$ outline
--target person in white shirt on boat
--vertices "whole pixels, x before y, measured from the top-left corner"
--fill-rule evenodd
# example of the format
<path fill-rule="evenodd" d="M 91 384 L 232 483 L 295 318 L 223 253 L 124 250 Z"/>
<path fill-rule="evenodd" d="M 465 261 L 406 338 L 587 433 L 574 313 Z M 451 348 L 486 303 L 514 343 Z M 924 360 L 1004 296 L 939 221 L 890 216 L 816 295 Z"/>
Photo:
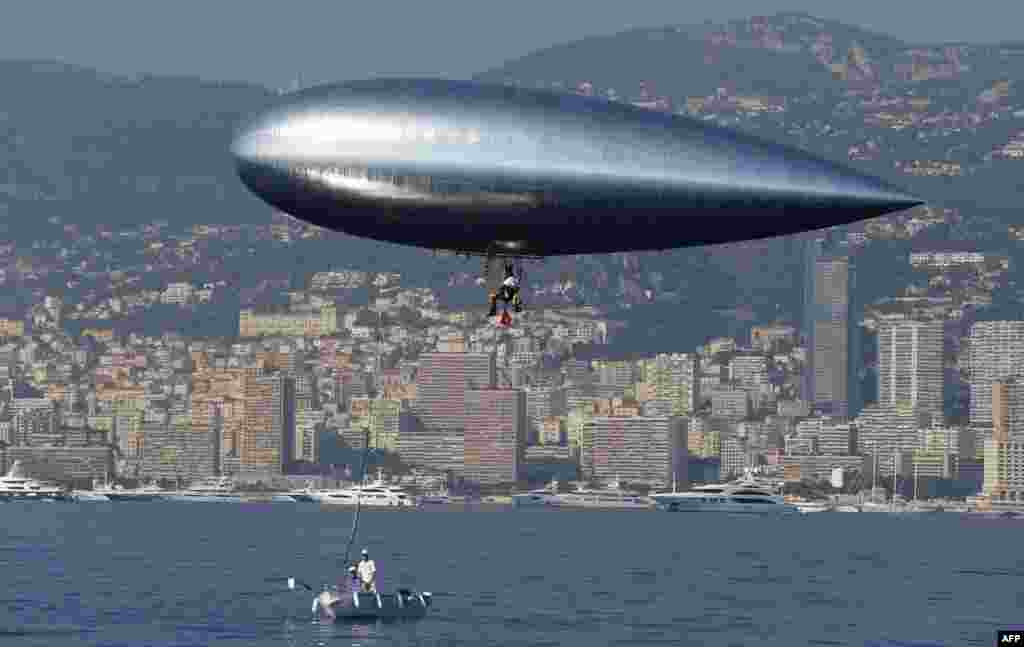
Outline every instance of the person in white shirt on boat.
<path fill-rule="evenodd" d="M 358 573 L 363 585 L 364 592 L 376 592 L 376 570 L 375 562 L 369 556 L 368 549 L 362 549 L 362 559 L 358 567 Z"/>
<path fill-rule="evenodd" d="M 340 593 L 347 595 L 350 600 L 352 594 L 362 590 L 361 581 L 358 572 L 358 568 L 356 563 L 353 563 L 348 569 L 348 577 L 343 583 L 343 585 L 338 587 Z"/>

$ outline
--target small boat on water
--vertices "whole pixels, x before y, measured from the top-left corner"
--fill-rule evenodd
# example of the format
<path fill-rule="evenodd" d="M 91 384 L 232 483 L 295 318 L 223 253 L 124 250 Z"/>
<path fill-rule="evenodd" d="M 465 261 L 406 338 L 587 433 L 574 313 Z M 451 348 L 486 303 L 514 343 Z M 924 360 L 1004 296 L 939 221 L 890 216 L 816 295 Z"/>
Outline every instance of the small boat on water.
<path fill-rule="evenodd" d="M 397 593 L 389 594 L 361 592 L 348 594 L 330 590 L 324 591 L 314 599 L 312 608 L 314 615 L 325 621 L 353 619 L 419 619 L 425 616 L 432 603 L 432 595 L 428 592 L 417 593 L 407 589 L 400 589 Z"/>
<path fill-rule="evenodd" d="M 21 462 L 16 460 L 6 475 L 0 478 L 0 500 L 30 500 L 53 501 L 68 501 L 73 499 L 72 494 L 62 487 L 58 485 L 41 481 L 28 477 Z"/>

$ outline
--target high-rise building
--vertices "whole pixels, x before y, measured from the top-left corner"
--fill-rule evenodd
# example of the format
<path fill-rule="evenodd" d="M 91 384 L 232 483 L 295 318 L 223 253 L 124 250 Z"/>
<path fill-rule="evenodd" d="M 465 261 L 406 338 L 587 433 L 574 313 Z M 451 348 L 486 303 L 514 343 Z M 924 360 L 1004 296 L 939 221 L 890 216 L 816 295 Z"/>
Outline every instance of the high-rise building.
<path fill-rule="evenodd" d="M 1024 439 L 1024 381 L 1016 378 L 1006 378 L 995 381 L 992 386 L 992 438 L 999 442 L 1019 441 Z"/>
<path fill-rule="evenodd" d="M 712 411 L 712 416 L 737 422 L 745 418 L 749 412 L 749 397 L 747 392 L 741 389 L 718 389 L 711 393 Z"/>
<path fill-rule="evenodd" d="M 641 379 L 651 387 L 653 399 L 667 401 L 672 415 L 689 416 L 695 412 L 699 389 L 699 381 L 697 377 L 697 357 L 692 354 L 660 354 L 651 360 L 645 360 L 641 367 Z"/>
<path fill-rule="evenodd" d="M 819 451 L 822 455 L 841 456 L 853 455 L 858 453 L 857 431 L 855 426 L 848 422 L 836 422 L 823 425 L 818 436 Z"/>
<path fill-rule="evenodd" d="M 400 414 L 402 410 L 402 401 L 398 400 L 382 398 L 353 398 L 351 405 L 351 419 L 350 426 L 354 429 L 363 430 L 367 428 L 370 432 L 370 447 L 390 451 L 396 451 L 400 427 Z"/>
<path fill-rule="evenodd" d="M 316 337 L 331 335 L 338 331 L 337 311 L 335 305 L 323 306 L 318 312 L 307 313 L 298 312 L 258 313 L 252 309 L 244 309 L 239 311 L 239 336 L 245 338 L 278 335 Z"/>
<path fill-rule="evenodd" d="M 654 418 L 634 417 L 596 417 L 583 425 L 583 448 L 581 458 L 581 467 L 585 475 L 596 480 L 620 479 L 628 483 L 645 483 L 654 488 L 665 488 L 671 486 L 674 475 L 677 483 L 687 483 L 687 446 L 686 419 L 679 417 Z"/>
<path fill-rule="evenodd" d="M 794 453 L 790 451 L 790 447 L 808 449 L 803 453 L 837 456 L 851 455 L 857 453 L 857 436 L 856 427 L 848 422 L 837 421 L 827 417 L 811 417 L 796 423 L 796 435 L 792 441 L 787 436 L 786 440 L 787 454 Z"/>
<path fill-rule="evenodd" d="M 970 424 L 976 427 L 991 427 L 993 422 L 992 415 L 992 386 L 997 380 L 1024 375 L 1024 321 L 987 321 L 975 323 L 971 328 L 970 337 L 970 370 L 969 374 L 970 390 Z"/>
<path fill-rule="evenodd" d="M 856 416 L 861 407 L 859 374 L 860 362 L 860 331 L 857 327 L 858 310 L 853 303 L 856 272 L 852 257 L 834 254 L 826 249 L 822 240 L 808 242 L 806 254 L 804 330 L 807 352 L 807 364 L 803 378 L 803 399 L 811 403 L 817 412 L 828 416 L 851 417 Z"/>
<path fill-rule="evenodd" d="M 284 467 L 292 462 L 294 445 L 294 379 L 278 375 L 256 377 L 246 376 L 244 380 L 245 423 L 239 438 L 239 469 L 244 475 L 259 476 L 274 476 L 282 474 Z"/>
<path fill-rule="evenodd" d="M 935 478 L 950 479 L 958 476 L 961 455 L 970 461 L 975 455 L 974 436 L 964 429 L 934 425 L 930 428 L 919 430 L 919 448 L 914 451 L 913 463 L 916 476 L 924 478 Z"/>
<path fill-rule="evenodd" d="M 596 362 L 595 368 L 597 373 L 598 381 L 601 385 L 614 387 L 619 391 L 619 395 L 634 384 L 637 372 L 635 363 L 631 361 L 600 360 Z"/>
<path fill-rule="evenodd" d="M 400 416 L 400 430 L 397 450 L 404 463 L 439 473 L 449 473 L 453 476 L 462 476 L 464 472 L 465 435 L 462 429 L 433 429 L 425 428 L 420 420 L 413 415 L 403 412 Z"/>
<path fill-rule="evenodd" d="M 737 355 L 730 360 L 729 365 L 730 379 L 742 388 L 758 390 L 763 386 L 768 384 L 768 358 L 763 355 Z"/>
<path fill-rule="evenodd" d="M 746 445 L 743 440 L 736 437 L 726 437 L 721 439 L 721 474 L 723 478 L 726 478 L 743 475 L 744 471 L 749 465 L 747 454 Z"/>
<path fill-rule="evenodd" d="M 341 369 L 337 372 L 335 384 L 335 399 L 344 410 L 350 409 L 352 399 L 358 397 L 369 397 L 371 393 L 371 376 L 365 372 L 349 369 Z"/>
<path fill-rule="evenodd" d="M 983 493 L 994 501 L 1005 502 L 1019 502 L 1024 501 L 1024 442 L 1015 441 L 1005 442 L 990 438 L 984 443 L 984 478 Z"/>
<path fill-rule="evenodd" d="M 294 461 L 303 461 L 315 464 L 319 462 L 319 432 L 325 418 L 323 411 L 310 409 L 296 411 L 295 418 L 295 424 L 294 447 L 292 456 Z"/>
<path fill-rule="evenodd" d="M 942 322 L 895 321 L 883 323 L 878 332 L 879 386 L 879 404 L 903 404 L 920 407 L 922 411 L 938 414 L 943 412 L 943 353 L 944 335 Z"/>
<path fill-rule="evenodd" d="M 465 395 L 468 390 L 494 388 L 496 371 L 494 355 L 485 353 L 438 353 L 422 353 L 416 377 L 417 395 L 413 410 L 427 429 L 464 429 L 465 411 Z"/>
<path fill-rule="evenodd" d="M 467 391 L 465 396 L 464 475 L 466 479 L 484 485 L 514 483 L 520 477 L 526 442 L 526 396 L 520 389 L 475 389 Z"/>
<path fill-rule="evenodd" d="M 144 423 L 143 428 L 144 438 L 139 476 L 143 478 L 176 480 L 181 479 L 189 480 L 209 477 L 215 475 L 216 441 L 212 432 L 207 430 L 197 432 L 188 425 L 179 425 L 164 423 Z"/>
<path fill-rule="evenodd" d="M 589 363 L 583 360 L 569 359 L 563 365 L 563 371 L 567 382 L 578 384 L 589 384 L 595 379 Z"/>
<path fill-rule="evenodd" d="M 538 444 L 544 420 L 553 416 L 562 416 L 568 414 L 566 392 L 564 388 L 544 387 L 528 387 L 525 391 L 527 414 L 527 444 Z"/>
<path fill-rule="evenodd" d="M 918 432 L 922 429 L 931 427 L 936 419 L 934 414 L 930 414 L 916 407 L 904 405 L 871 405 L 863 410 L 856 420 L 858 450 L 862 453 L 878 457 L 878 471 L 881 476 L 891 476 L 894 455 L 911 455 L 919 447 Z"/>
<path fill-rule="evenodd" d="M 59 438 L 58 421 L 56 412 L 51 403 L 47 407 L 24 408 L 15 414 L 12 426 L 13 446 L 37 446 L 53 444 Z"/>

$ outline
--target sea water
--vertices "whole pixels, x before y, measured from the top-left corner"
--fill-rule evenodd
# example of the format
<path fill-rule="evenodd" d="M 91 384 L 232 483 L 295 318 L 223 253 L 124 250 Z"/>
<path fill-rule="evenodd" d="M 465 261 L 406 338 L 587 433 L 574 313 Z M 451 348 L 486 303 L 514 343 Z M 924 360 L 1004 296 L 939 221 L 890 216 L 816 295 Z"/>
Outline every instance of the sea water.
<path fill-rule="evenodd" d="M 301 504 L 104 503 L 56 504 L 17 502 L 0 505 L 4 528 L 0 533 L 0 639 L 11 645 L 197 646 L 202 645 L 505 645 L 521 647 L 667 645 L 878 645 L 992 646 L 996 629 L 1024 621 L 1024 522 L 985 520 L 949 513 L 918 515 L 829 513 L 783 518 L 631 511 L 565 511 L 451 507 L 413 511 L 364 510 L 350 561 L 365 547 L 376 562 L 382 592 L 404 587 L 434 593 L 434 606 L 420 621 L 322 624 L 311 619 L 312 592 L 287 590 L 286 579 L 293 576 L 316 587 L 341 580 L 353 513 Z"/>

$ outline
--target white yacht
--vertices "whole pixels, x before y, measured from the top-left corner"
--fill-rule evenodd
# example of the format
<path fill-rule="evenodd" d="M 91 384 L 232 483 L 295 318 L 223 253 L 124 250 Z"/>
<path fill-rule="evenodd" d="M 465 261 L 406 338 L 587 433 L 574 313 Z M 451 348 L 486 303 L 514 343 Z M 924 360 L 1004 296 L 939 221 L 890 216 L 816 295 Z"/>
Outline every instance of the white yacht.
<path fill-rule="evenodd" d="M 92 492 L 92 496 L 102 497 L 106 500 L 119 502 L 122 501 L 133 501 L 144 502 L 160 500 L 167 494 L 156 484 L 151 484 L 137 488 L 129 489 L 117 484 L 111 484 L 106 482 L 98 488 L 95 481 Z"/>
<path fill-rule="evenodd" d="M 558 494 L 558 480 L 553 480 L 543 488 L 531 490 L 527 492 L 512 495 L 512 504 L 517 507 L 538 506 L 546 506 L 555 505 L 554 499 Z"/>
<path fill-rule="evenodd" d="M 11 468 L 6 475 L 0 478 L 0 500 L 24 499 L 30 500 L 65 501 L 73 498 L 66 490 L 58 485 L 45 482 L 30 478 L 25 475 L 23 467 L 20 461 L 15 461 Z"/>
<path fill-rule="evenodd" d="M 168 500 L 177 501 L 200 502 L 236 502 L 241 501 L 242 493 L 237 491 L 235 483 L 230 477 L 223 476 L 203 479 L 184 490 L 172 493 L 168 496 Z"/>
<path fill-rule="evenodd" d="M 697 486 L 686 492 L 672 492 L 653 494 L 652 498 L 659 509 L 671 511 L 740 513 L 747 514 L 801 514 L 800 510 L 795 506 L 785 502 L 784 498 L 773 489 L 754 480 L 744 480 L 738 482 Z"/>
<path fill-rule="evenodd" d="M 321 504 L 330 505 L 343 505 L 354 506 L 358 503 L 365 506 L 386 507 L 413 507 L 416 499 L 399 486 L 390 486 L 384 482 L 379 471 L 377 480 L 370 484 L 312 492 L 311 496 Z"/>
<path fill-rule="evenodd" d="M 550 496 L 548 505 L 559 507 L 636 509 L 642 508 L 647 509 L 652 507 L 651 499 L 642 495 L 624 490 L 620 487 L 620 483 L 617 478 L 602 489 L 591 489 L 580 487 L 572 492 L 561 494 L 554 494 Z"/>
<path fill-rule="evenodd" d="M 169 493 L 156 484 L 149 484 L 136 488 L 126 488 L 116 485 L 96 491 L 105 495 L 112 501 L 136 501 L 143 502 L 164 500 Z"/>

